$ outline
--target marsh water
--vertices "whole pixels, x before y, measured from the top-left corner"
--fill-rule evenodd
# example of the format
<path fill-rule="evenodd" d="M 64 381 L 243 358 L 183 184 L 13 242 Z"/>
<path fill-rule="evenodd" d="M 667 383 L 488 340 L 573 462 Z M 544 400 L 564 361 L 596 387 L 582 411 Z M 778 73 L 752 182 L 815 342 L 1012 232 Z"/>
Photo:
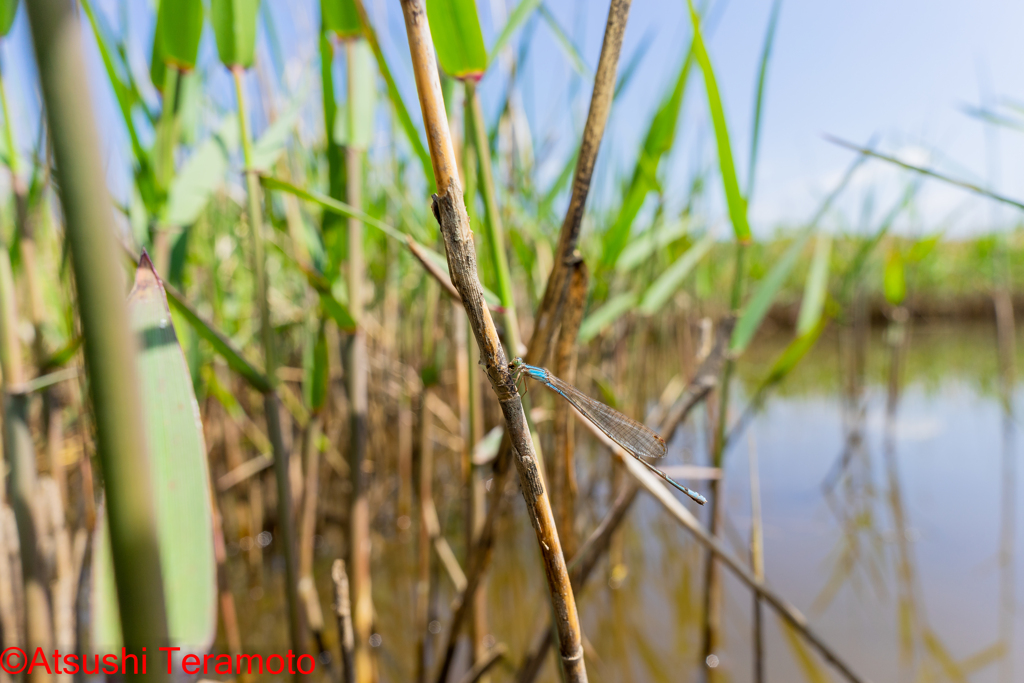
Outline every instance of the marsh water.
<path fill-rule="evenodd" d="M 1024 679 L 1024 630 L 1016 608 L 1024 594 L 1024 563 L 1016 560 L 1024 542 L 1021 515 L 1020 419 L 1004 409 L 995 331 L 992 323 L 928 324 L 913 322 L 908 328 L 897 398 L 890 408 L 890 347 L 881 328 L 868 334 L 863 389 L 855 401 L 846 392 L 838 337 L 827 334 L 730 446 L 724 465 L 725 540 L 735 555 L 747 560 L 751 525 L 749 453 L 754 448 L 759 465 L 767 584 L 799 608 L 822 637 L 864 677 L 876 683 L 935 680 L 1008 682 Z M 700 651 L 704 550 L 650 498 L 642 493 L 606 559 L 578 597 L 590 676 L 592 681 L 698 681 L 706 664 Z M 487 587 L 490 632 L 510 648 L 509 667 L 493 669 L 492 681 L 509 680 L 548 609 L 536 543 L 517 491 L 502 526 Z M 416 556 L 415 526 L 402 532 L 384 495 L 376 524 L 373 576 L 380 680 L 412 681 L 416 638 L 411 619 Z M 751 592 L 724 568 L 722 645 L 715 653 L 718 669 L 731 681 L 752 681 Z M 839 681 L 839 677 L 765 606 L 766 681 Z M 588 534 L 610 503 L 611 457 L 580 437 L 581 533 Z M 244 635 L 270 650 L 285 637 L 283 614 L 270 594 L 243 591 L 238 603 Z M 755 384 L 789 337 L 765 338 L 742 360 L 733 389 L 733 414 L 743 409 Z M 697 412 L 670 443 L 668 464 L 707 464 L 706 416 Z M 457 487 L 442 482 L 458 470 L 440 454 L 435 494 L 443 524 L 456 536 L 460 527 Z M 446 636 L 452 582 L 437 568 L 436 648 Z M 328 563 L 334 542 L 326 536 L 318 580 L 324 603 L 329 601 Z M 651 380 L 648 407 L 676 367 Z M 1010 408 L 1024 406 L 1024 383 L 1015 384 Z M 540 680 L 558 680 L 550 655 Z M 662 361 L 646 359 L 647 373 Z M 708 512 L 691 507 L 706 524 Z"/>

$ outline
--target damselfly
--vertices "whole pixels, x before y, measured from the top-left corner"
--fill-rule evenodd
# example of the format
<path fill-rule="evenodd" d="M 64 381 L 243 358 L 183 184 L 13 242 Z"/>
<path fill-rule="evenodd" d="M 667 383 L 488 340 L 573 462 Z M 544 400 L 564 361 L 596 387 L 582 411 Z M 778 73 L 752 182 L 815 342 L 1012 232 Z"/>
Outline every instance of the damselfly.
<path fill-rule="evenodd" d="M 666 444 L 664 440 L 644 425 L 592 398 L 552 374 L 547 369 L 526 364 L 521 358 L 514 358 L 509 365 L 509 370 L 517 384 L 523 375 L 541 383 L 573 405 L 579 412 L 613 441 L 659 477 L 701 505 L 706 504 L 706 498 L 675 481 L 659 469 L 647 462 L 644 458 L 659 458 L 666 454 Z"/>

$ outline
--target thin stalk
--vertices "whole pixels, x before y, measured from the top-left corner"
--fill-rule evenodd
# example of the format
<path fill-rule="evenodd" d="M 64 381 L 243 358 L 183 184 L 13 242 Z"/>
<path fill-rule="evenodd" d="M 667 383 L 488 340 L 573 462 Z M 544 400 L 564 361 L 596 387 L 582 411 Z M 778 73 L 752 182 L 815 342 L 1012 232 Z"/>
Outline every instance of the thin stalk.
<path fill-rule="evenodd" d="M 631 0 L 612 0 L 610 6 L 587 119 L 580 145 L 573 181 L 569 205 L 561 229 L 552 266 L 543 297 L 535 318 L 535 327 L 528 350 L 527 362 L 534 365 L 544 365 L 560 319 L 560 310 L 569 282 L 569 265 L 578 243 L 586 203 L 597 156 L 614 97 L 617 68 Z"/>
<path fill-rule="evenodd" d="M 497 278 L 498 292 L 505 310 L 506 338 L 513 354 L 517 356 L 523 354 L 508 260 L 504 242 L 504 232 L 496 195 L 493 177 L 492 162 L 486 132 L 486 127 L 480 102 L 474 82 L 467 80 L 465 86 L 467 105 L 467 114 L 471 115 L 471 125 L 467 120 L 467 127 L 472 129 L 473 137 L 472 141 L 479 165 L 480 175 L 479 189 L 483 197 L 486 217 L 485 226 L 488 244 Z"/>
<path fill-rule="evenodd" d="M 269 293 L 265 270 L 265 255 L 263 242 L 259 179 L 252 163 L 252 145 L 242 79 L 244 72 L 241 67 L 233 67 L 232 72 L 238 106 L 238 117 L 246 177 L 251 248 L 251 266 L 255 282 L 255 303 L 259 311 L 262 348 L 264 353 L 264 373 L 272 385 L 276 385 L 276 356 L 272 323 L 270 317 Z M 280 401 L 274 389 L 263 394 L 268 436 L 272 444 L 278 503 L 277 508 L 279 532 L 284 548 L 286 592 L 289 629 L 292 649 L 297 653 L 305 652 L 305 642 L 299 610 L 297 563 L 292 514 L 291 491 L 289 476 L 288 452 L 285 448 L 282 429 Z"/>
<path fill-rule="evenodd" d="M 39 485 L 36 472 L 36 454 L 29 425 L 29 401 L 32 394 L 24 389 L 25 376 L 17 335 L 17 313 L 14 298 L 14 282 L 6 247 L 0 242 L 0 368 L 3 372 L 3 451 L 10 467 L 10 503 L 16 524 L 20 559 L 22 563 L 22 581 L 25 604 L 25 643 L 30 653 L 40 646 L 47 652 L 53 645 L 49 585 L 46 568 L 40 549 L 43 542 L 42 511 L 39 506 Z M 51 675 L 38 669 L 26 677 L 30 683 L 48 683 Z"/>
<path fill-rule="evenodd" d="M 431 597 L 434 592 L 431 549 L 432 543 L 429 520 L 430 507 L 432 502 L 433 460 L 433 424 L 428 405 L 435 389 L 432 385 L 425 387 L 421 395 L 419 415 L 420 427 L 420 440 L 416 462 L 416 471 L 419 529 L 417 541 L 417 574 L 415 596 L 415 614 L 414 627 L 417 633 L 416 682 L 421 683 L 427 681 L 433 658 L 433 638 L 429 631 Z"/>
<path fill-rule="evenodd" d="M 373 606 L 371 588 L 371 545 L 368 489 L 369 483 L 364 463 L 367 451 L 368 369 L 365 330 L 362 325 L 364 289 L 363 223 L 351 216 L 348 220 L 348 277 L 349 311 L 356 326 L 346 339 L 345 358 L 350 414 L 350 447 L 348 456 L 352 486 L 349 520 L 349 562 L 353 599 L 353 625 L 355 636 L 355 672 L 358 683 L 369 683 L 377 678 L 369 643 L 373 619 Z M 362 167 L 363 151 L 349 144 L 345 149 L 347 203 L 358 211 L 362 211 Z M 346 44 L 346 63 L 348 71 L 347 104 L 353 117 L 356 78 L 353 42 L 349 40 Z"/>
<path fill-rule="evenodd" d="M 211 491 L 211 499 L 213 515 L 213 540 L 217 569 L 217 578 L 220 606 L 220 617 L 228 647 L 228 651 L 233 658 L 242 653 L 242 644 L 235 603 L 228 576 L 227 557 L 223 527 L 223 518 L 216 493 Z M 240 683 L 248 683 L 250 679 L 249 675 L 240 671 L 238 677 Z"/>
<path fill-rule="evenodd" d="M 469 457 L 469 469 L 467 519 L 467 552 L 466 567 L 470 565 L 484 526 L 486 515 L 486 479 L 489 475 L 482 468 L 473 464 L 471 456 L 475 446 L 483 437 L 484 426 L 481 401 L 481 389 L 477 369 L 479 362 L 479 351 L 473 340 L 472 331 L 464 325 L 463 333 L 467 350 L 464 372 L 468 381 L 467 405 L 468 409 L 468 432 L 467 449 Z M 487 655 L 485 639 L 489 632 L 487 614 L 486 579 L 480 581 L 475 594 L 467 596 L 467 600 L 471 604 L 470 635 L 474 649 L 475 662 Z"/>
<path fill-rule="evenodd" d="M 525 501 L 543 558 L 550 596 L 559 636 L 562 668 L 569 682 L 587 681 L 578 614 L 549 501 L 538 471 L 537 459 L 520 397 L 508 369 L 508 363 L 489 310 L 485 304 L 477 270 L 471 230 L 459 181 L 455 154 L 445 112 L 430 30 L 422 0 L 403 0 L 402 4 L 414 70 L 438 193 L 434 195 L 432 208 L 444 239 L 452 281 L 460 295 L 480 350 L 481 361 L 501 406 L 512 445 Z M 454 654 L 456 639 L 450 639 L 437 680 L 446 681 Z"/>
<path fill-rule="evenodd" d="M 163 91 L 163 103 L 157 127 L 154 155 L 156 186 L 161 202 L 166 199 L 169 186 L 174 174 L 174 149 L 177 136 L 177 97 L 182 75 L 176 66 L 169 63 L 166 67 Z M 170 245 L 168 227 L 162 223 L 162 216 L 155 216 L 152 235 L 154 263 L 159 274 L 165 276 L 169 267 L 170 253 Z"/>
<path fill-rule="evenodd" d="M 702 657 L 705 661 L 713 654 L 717 644 L 716 639 L 720 626 L 720 578 L 716 571 L 714 554 L 710 553 L 706 556 L 704 576 L 704 624 L 702 642 Z M 722 379 L 719 386 L 719 400 L 713 445 L 712 466 L 721 469 L 726 445 L 726 430 L 728 422 L 729 390 L 734 369 L 734 359 L 726 357 Z M 745 272 L 744 259 L 747 244 L 738 240 L 735 245 L 735 266 L 731 291 L 730 309 L 735 316 L 742 299 Z M 720 478 L 711 481 L 710 534 L 719 535 L 724 510 L 720 500 L 723 483 Z M 702 669 L 710 679 L 716 668 Z"/>
<path fill-rule="evenodd" d="M 4 380 L 4 451 L 9 455 L 11 471 L 9 481 L 11 507 L 15 516 L 18 532 L 25 611 L 24 638 L 28 652 L 33 652 L 39 647 L 46 653 L 53 647 L 53 628 L 51 614 L 51 599 L 46 565 L 41 552 L 41 546 L 45 542 L 42 526 L 42 511 L 39 505 L 40 494 L 35 464 L 35 452 L 28 422 L 30 394 L 18 390 Z M 49 683 L 52 677 L 48 672 L 37 668 L 25 678 L 30 683 Z"/>
<path fill-rule="evenodd" d="M 483 436 L 482 412 L 478 371 L 479 352 L 465 318 L 457 310 L 453 309 L 458 347 L 458 375 L 460 379 L 460 415 L 463 437 L 463 472 L 466 483 L 465 489 L 466 551 L 465 565 L 468 569 L 473 563 L 473 555 L 482 532 L 486 515 L 485 473 L 472 462 L 473 448 Z M 472 663 L 477 663 L 487 656 L 487 648 L 484 639 L 488 632 L 486 588 L 482 579 L 473 594 L 464 597 L 471 610 L 469 632 L 472 649 Z M 477 157 L 474 144 L 463 144 L 462 170 L 465 192 L 468 197 L 475 198 L 477 190 Z M 471 100 L 468 95 L 464 99 L 464 137 L 466 141 L 474 140 L 474 119 Z M 467 214 L 472 222 L 476 219 L 474 201 L 467 202 Z M 460 302 L 453 300 L 453 307 L 460 307 Z M 487 681 L 490 677 L 484 676 L 481 680 Z"/>
<path fill-rule="evenodd" d="M 320 441 L 322 433 L 323 417 L 321 411 L 315 410 L 303 430 L 302 445 L 302 463 L 305 474 L 300 515 L 299 544 L 299 592 L 304 605 L 307 622 L 321 653 L 325 651 L 323 641 L 324 621 L 316 588 L 313 570 L 317 505 L 319 499 Z"/>
<path fill-rule="evenodd" d="M 348 578 L 343 560 L 339 559 L 334 561 L 332 568 L 332 579 L 334 586 L 334 609 L 337 623 L 339 646 L 341 657 L 341 683 L 355 683 L 354 662 L 354 638 L 351 614 L 351 605 Z"/>
<path fill-rule="evenodd" d="M 555 473 L 552 479 L 552 487 L 555 492 L 556 519 L 566 556 L 571 558 L 575 553 L 577 542 L 574 526 L 575 516 L 575 502 L 578 490 L 575 472 L 575 449 L 574 426 L 567 401 L 556 401 L 554 419 L 555 452 L 552 461 Z M 577 336 L 586 303 L 589 275 L 584 261 L 578 260 L 573 268 L 564 313 L 564 317 L 555 351 L 554 370 L 556 375 L 571 384 L 575 384 L 577 357 Z"/>
<path fill-rule="evenodd" d="M 150 475 L 134 359 L 134 345 L 128 327 L 123 277 L 112 227 L 115 223 L 99 150 L 78 15 L 74 4 L 65 0 L 38 0 L 27 5 L 61 199 L 85 342 L 84 349 L 95 420 L 97 453 L 103 470 L 116 589 L 125 647 L 131 653 L 167 645 L 167 625 L 154 509 L 150 494 Z M 156 666 L 148 674 L 148 680 L 168 681 L 166 671 Z M 127 680 L 142 680 L 129 672 Z"/>
<path fill-rule="evenodd" d="M 764 550 L 758 458 L 753 436 L 749 436 L 749 454 L 751 517 L 750 555 L 753 575 L 760 582 L 764 583 Z M 765 678 L 762 606 L 760 596 L 755 591 L 753 600 L 754 683 L 763 683 Z"/>

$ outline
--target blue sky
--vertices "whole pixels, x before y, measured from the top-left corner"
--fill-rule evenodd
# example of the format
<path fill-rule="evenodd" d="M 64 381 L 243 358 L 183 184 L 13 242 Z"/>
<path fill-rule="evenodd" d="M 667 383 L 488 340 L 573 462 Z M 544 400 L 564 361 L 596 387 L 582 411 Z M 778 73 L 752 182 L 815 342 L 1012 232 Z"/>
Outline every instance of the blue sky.
<path fill-rule="evenodd" d="M 1024 102 L 1024 42 L 1018 37 L 1024 22 L 1024 5 L 1006 0 L 976 0 L 971 3 L 914 0 L 845 2 L 826 0 L 784 0 L 768 79 L 756 187 L 749 214 L 756 234 L 767 237 L 778 225 L 793 225 L 807 219 L 850 162 L 853 154 L 822 139 L 826 133 L 862 143 L 877 134 L 879 147 L 915 161 L 927 163 L 1016 197 L 1024 197 L 1024 133 L 988 128 L 962 111 L 963 106 L 1009 98 Z M 614 110 L 602 150 L 592 206 L 615 207 L 619 179 L 631 171 L 640 142 L 657 104 L 674 80 L 691 35 L 685 2 L 636 0 L 631 8 L 622 64 L 644 43 L 649 43 L 642 66 Z M 521 97 L 541 163 L 539 174 L 542 186 L 560 166 L 583 125 L 591 83 L 576 75 L 548 27 L 539 20 L 531 31 L 520 31 L 530 42 Z M 771 0 L 718 0 L 716 25 L 708 41 L 728 119 L 741 180 L 747 175 L 755 78 Z M 945 228 L 952 235 L 973 233 L 993 224 L 1008 225 L 1018 220 L 1017 214 L 931 181 L 923 187 L 915 212 L 902 226 L 913 233 Z M 664 171 L 670 209 L 683 205 L 692 172 L 714 164 L 714 146 L 700 74 L 696 69 L 690 82 L 675 150 Z M 288 83 L 293 87 L 317 67 L 316 38 L 319 4 L 315 0 L 271 1 L 269 7 L 287 59 Z M 39 103 L 23 10 L 8 41 L 1 47 L 21 148 L 26 151 L 34 145 Z M 906 186 L 907 176 L 875 161 L 862 170 L 829 220 L 836 227 L 857 228 L 864 199 L 872 194 L 877 217 Z M 128 182 L 126 139 L 90 35 L 86 35 L 98 113 L 113 193 L 122 194 Z M 596 67 L 608 2 L 550 0 L 548 6 L 579 48 L 590 70 Z M 418 117 L 400 8 L 398 0 L 366 0 L 413 116 Z M 228 111 L 235 105 L 227 74 L 217 63 L 212 32 L 206 31 L 200 65 L 211 74 L 208 111 Z M 148 3 L 129 2 L 130 52 L 139 72 L 146 70 L 153 13 Z M 486 42 L 492 43 L 512 0 L 477 0 Z M 495 111 L 506 77 L 500 70 L 486 75 L 481 86 L 486 109 Z M 120 26 L 119 0 L 96 2 L 113 26 Z M 319 104 L 310 100 L 306 135 L 317 135 Z M 710 214 L 721 215 L 720 180 L 713 178 Z M 262 55 L 268 55 L 265 31 Z"/>

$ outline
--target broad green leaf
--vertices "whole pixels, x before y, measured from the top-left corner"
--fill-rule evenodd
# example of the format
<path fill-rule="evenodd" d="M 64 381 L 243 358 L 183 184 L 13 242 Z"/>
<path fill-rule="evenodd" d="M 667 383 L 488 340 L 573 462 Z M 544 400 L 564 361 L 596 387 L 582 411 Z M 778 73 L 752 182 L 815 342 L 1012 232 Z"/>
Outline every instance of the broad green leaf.
<path fill-rule="evenodd" d="M 669 299 L 677 291 L 691 271 L 710 250 L 714 244 L 714 236 L 710 233 L 693 245 L 656 279 L 646 291 L 639 305 L 640 311 L 646 315 L 652 315 L 660 311 Z"/>
<path fill-rule="evenodd" d="M 830 234 L 823 232 L 817 236 L 814 255 L 805 284 L 805 288 L 798 319 L 797 334 L 802 335 L 811 330 L 821 318 L 828 286 L 828 278 L 831 260 L 832 239 Z"/>
<path fill-rule="evenodd" d="M 431 0 L 427 3 L 426 11 L 432 37 L 439 61 L 446 72 L 454 78 L 479 80 L 487 67 L 488 59 L 479 22 L 475 0 Z"/>
<path fill-rule="evenodd" d="M 658 188 L 657 174 L 661 161 L 672 150 L 678 121 L 694 56 L 692 45 L 679 70 L 674 87 L 663 99 L 647 131 L 629 186 L 615 222 L 605 235 L 602 262 L 605 267 L 613 267 L 629 240 L 632 225 L 648 194 Z"/>
<path fill-rule="evenodd" d="M 898 247 L 894 245 L 888 252 L 883 275 L 883 291 L 886 299 L 892 304 L 898 306 L 904 302 L 906 295 L 905 268 L 903 255 Z"/>
<path fill-rule="evenodd" d="M 163 30 L 163 15 L 158 8 L 152 44 L 150 63 L 150 76 L 152 84 L 156 90 L 162 92 L 166 78 L 166 71 L 165 52 L 162 38 Z"/>
<path fill-rule="evenodd" d="M 362 29 L 357 8 L 352 0 L 321 0 L 321 15 L 323 27 L 326 31 L 331 32 L 341 38 L 352 38 L 362 35 Z"/>
<path fill-rule="evenodd" d="M 813 225 L 804 230 L 770 270 L 753 293 L 737 323 L 732 336 L 730 351 L 737 354 L 742 353 L 753 338 L 781 288 L 791 272 L 814 229 Z"/>
<path fill-rule="evenodd" d="M 204 20 L 203 0 L 161 0 L 158 11 L 157 30 L 155 37 L 154 56 L 157 51 L 157 42 L 164 62 L 175 66 L 183 71 L 189 71 L 195 67 Z"/>
<path fill-rule="evenodd" d="M 212 645 L 217 625 L 217 590 L 207 454 L 192 380 L 176 336 L 163 288 L 147 256 L 143 256 L 136 274 L 135 285 L 128 299 L 130 323 L 138 345 L 137 364 L 152 479 L 164 591 L 171 644 L 190 652 L 205 652 Z M 117 599 L 113 578 L 111 554 L 105 519 L 100 521 L 94 561 L 94 596 L 93 644 L 99 652 L 119 652 L 121 641 Z"/>
<path fill-rule="evenodd" d="M 349 99 L 344 106 L 337 107 L 337 115 L 333 132 L 333 139 L 337 144 L 365 150 L 372 144 L 374 131 L 377 94 L 377 75 L 372 51 L 366 40 L 354 40 L 346 54 L 354 61 L 350 73 L 353 77 L 349 93 Z"/>
<path fill-rule="evenodd" d="M 260 0 L 210 0 L 210 17 L 214 30 L 219 55 L 223 64 L 229 68 L 236 66 L 247 68 L 253 65 L 255 54 L 256 32 Z"/>
<path fill-rule="evenodd" d="M 229 169 L 231 157 L 239 148 L 240 140 L 237 118 L 232 115 L 224 118 L 217 131 L 196 148 L 171 180 L 163 220 L 167 225 L 188 226 L 195 222 L 222 183 Z M 296 97 L 289 109 L 277 118 L 253 145 L 252 160 L 254 168 L 260 171 L 266 171 L 273 167 L 282 152 L 306 98 L 304 93 Z"/>
<path fill-rule="evenodd" d="M 521 0 L 509 16 L 506 23 L 490 51 L 489 61 L 493 61 L 498 56 L 505 45 L 511 38 L 512 36 L 541 4 L 541 0 Z"/>
<path fill-rule="evenodd" d="M 650 228 L 635 236 L 625 248 L 616 262 L 616 270 L 621 273 L 627 273 L 643 263 L 657 251 L 664 248 L 688 234 L 692 228 L 692 222 L 686 219 L 682 219 L 669 224 Z"/>
<path fill-rule="evenodd" d="M 18 0 L 0 0 L 0 37 L 6 37 L 9 33 L 16 15 L 19 3 Z"/>
<path fill-rule="evenodd" d="M 627 292 L 618 295 L 609 300 L 601 307 L 592 313 L 582 322 L 578 336 L 579 343 L 584 344 L 590 341 L 624 314 L 636 306 L 639 297 L 634 293 Z"/>
<path fill-rule="evenodd" d="M 697 60 L 703 70 L 709 108 L 715 132 L 720 169 L 731 222 L 737 241 L 748 242 L 751 237 L 747 216 L 746 201 L 740 191 L 724 112 L 713 69 L 700 29 L 700 19 L 693 5 L 692 0 L 688 0 L 691 19 L 694 31 L 693 47 Z"/>

